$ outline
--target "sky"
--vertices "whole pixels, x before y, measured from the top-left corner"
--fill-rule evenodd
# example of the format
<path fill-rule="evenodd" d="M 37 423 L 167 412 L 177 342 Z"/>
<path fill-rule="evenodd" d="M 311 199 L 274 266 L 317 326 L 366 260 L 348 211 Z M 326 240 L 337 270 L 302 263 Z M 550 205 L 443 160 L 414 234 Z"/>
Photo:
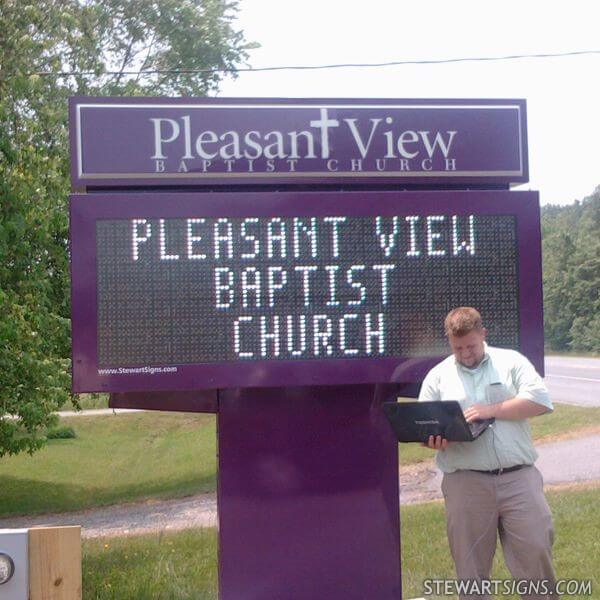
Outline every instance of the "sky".
<path fill-rule="evenodd" d="M 241 0 L 235 27 L 244 31 L 247 40 L 258 42 L 262 47 L 251 51 L 248 63 L 251 67 L 381 62 L 599 50 L 600 1 L 596 0 L 504 0 L 500 3 L 481 0 L 412 0 L 372 0 L 357 2 L 350 0 Z M 541 204 L 567 204 L 590 195 L 600 183 L 600 54 L 586 56 L 437 65 L 409 65 L 366 68 L 241 73 L 237 79 L 228 78 L 222 83 L 219 97 L 360 98 L 523 98 L 527 100 L 530 174 L 530 182 L 514 189 L 539 191 Z"/>

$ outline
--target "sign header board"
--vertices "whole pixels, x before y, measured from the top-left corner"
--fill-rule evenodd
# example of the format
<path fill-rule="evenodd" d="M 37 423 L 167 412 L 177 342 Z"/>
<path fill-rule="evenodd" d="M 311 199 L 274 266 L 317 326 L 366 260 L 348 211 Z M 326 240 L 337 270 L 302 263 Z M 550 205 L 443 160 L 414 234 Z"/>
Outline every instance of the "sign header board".
<path fill-rule="evenodd" d="M 72 176 L 73 188 L 93 187 L 186 186 L 313 184 L 477 185 L 504 186 L 528 181 L 525 100 L 240 99 L 70 98 Z"/>
<path fill-rule="evenodd" d="M 234 387 L 370 383 L 418 383 L 433 364 L 448 353 L 442 321 L 449 308 L 462 305 L 477 306 L 486 321 L 490 344 L 520 349 L 542 370 L 541 314 L 538 199 L 535 192 L 368 192 L 99 194 L 72 196 L 73 362 L 75 391 L 136 391 L 185 390 Z"/>

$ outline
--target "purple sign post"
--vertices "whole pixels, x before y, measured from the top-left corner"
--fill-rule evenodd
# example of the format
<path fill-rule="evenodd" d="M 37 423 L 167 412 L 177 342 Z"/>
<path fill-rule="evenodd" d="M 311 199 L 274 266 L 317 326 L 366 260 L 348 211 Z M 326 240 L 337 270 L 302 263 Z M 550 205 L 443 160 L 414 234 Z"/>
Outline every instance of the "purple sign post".
<path fill-rule="evenodd" d="M 491 343 L 518 348 L 543 369 L 539 213 L 537 192 L 505 192 L 509 184 L 528 179 L 524 101 L 239 100 L 85 99 L 71 101 L 74 188 L 89 192 L 71 196 L 73 303 L 73 390 L 112 392 L 111 405 L 216 412 L 218 421 L 219 586 L 221 599 L 401 598 L 397 444 L 381 412 L 381 401 L 415 393 L 427 370 L 447 352 L 440 324 L 449 307 L 464 304 L 477 305 L 488 319 Z M 469 186 L 480 191 L 445 190 Z"/>

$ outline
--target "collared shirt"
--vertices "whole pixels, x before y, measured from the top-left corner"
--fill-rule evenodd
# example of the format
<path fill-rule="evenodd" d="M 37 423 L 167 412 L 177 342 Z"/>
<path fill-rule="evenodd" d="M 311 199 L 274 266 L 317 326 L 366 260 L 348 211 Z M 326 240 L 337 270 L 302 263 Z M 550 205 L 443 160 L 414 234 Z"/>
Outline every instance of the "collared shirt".
<path fill-rule="evenodd" d="M 529 360 L 517 351 L 486 346 L 484 359 L 473 369 L 462 366 L 452 354 L 433 368 L 427 375 L 420 390 L 419 401 L 458 400 L 463 410 L 475 404 L 491 404 L 515 397 L 530 400 L 553 410 L 545 384 Z M 443 451 L 437 451 L 436 462 L 441 470 L 448 473 L 463 469 L 490 470 L 524 464 L 533 464 L 538 456 L 533 446 L 528 420 L 505 420 L 497 419 L 493 426 L 472 442 L 454 442 Z"/>

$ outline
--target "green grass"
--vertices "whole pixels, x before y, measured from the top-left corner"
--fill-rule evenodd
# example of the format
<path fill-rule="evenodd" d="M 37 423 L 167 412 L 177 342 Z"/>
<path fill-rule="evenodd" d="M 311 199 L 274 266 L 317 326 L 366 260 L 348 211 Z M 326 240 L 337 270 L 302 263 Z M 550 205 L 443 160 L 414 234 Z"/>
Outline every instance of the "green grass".
<path fill-rule="evenodd" d="M 574 432 L 594 428 L 600 429 L 600 407 L 584 407 L 562 404 L 555 404 L 553 413 L 543 415 L 530 420 L 531 429 L 533 438 L 537 443 L 549 441 L 556 437 L 570 434 Z M 405 466 L 430 460 L 434 457 L 434 452 L 417 444 L 399 444 L 399 455 L 401 464 Z"/>
<path fill-rule="evenodd" d="M 144 600 L 217 599 L 217 531 L 211 528 L 164 534 L 147 535 L 134 537 L 85 540 L 83 564 L 83 598 L 91 600 Z"/>
<path fill-rule="evenodd" d="M 217 533 L 213 529 L 125 538 L 115 538 L 84 541 L 83 578 L 83 597 L 93 599 L 145 600 L 160 599 L 213 599 L 217 599 Z M 598 569 L 600 517 L 596 508 L 600 503 L 600 488 L 571 491 L 549 492 L 548 497 L 553 512 L 556 534 L 554 550 L 556 571 L 559 579 L 592 579 L 595 599 L 600 596 L 600 573 Z M 401 507 L 403 596 L 409 598 L 423 595 L 423 580 L 432 578 L 451 579 L 455 575 L 446 537 L 443 503 L 435 502 L 421 505 Z M 496 556 L 493 578 L 511 578 L 503 564 L 500 547 Z"/>
<path fill-rule="evenodd" d="M 547 441 L 552 438 L 577 431 L 592 428 L 596 428 L 600 429 L 600 407 L 585 407 L 562 404 L 555 404 L 553 413 L 543 415 L 530 420 L 532 433 L 534 440 L 541 441 Z"/>
<path fill-rule="evenodd" d="M 553 516 L 556 535 L 554 549 L 555 567 L 558 579 L 593 579 L 594 598 L 600 597 L 600 573 L 598 569 L 598 557 L 600 553 L 600 540 L 597 533 L 600 528 L 600 517 L 597 508 L 600 498 L 600 488 L 575 491 L 556 491 L 547 493 Z M 450 579 L 455 577 L 453 565 L 446 536 L 443 503 L 428 503 L 422 505 L 410 506 L 401 508 L 403 551 L 403 579 L 404 595 L 409 598 L 423 595 L 423 579 Z M 501 547 L 498 545 L 492 577 L 496 579 L 510 579 L 510 575 L 503 563 Z M 517 596 L 503 596 L 507 598 L 517 598 Z M 434 551 L 423 551 L 427 547 Z"/>
<path fill-rule="evenodd" d="M 61 421 L 75 428 L 76 439 L 50 440 L 45 448 L 32 456 L 24 455 L 3 458 L 0 462 L 0 512 L 1 516 L 67 511 L 146 498 L 170 498 L 215 490 L 216 450 L 215 417 L 211 415 L 145 412 L 97 417 L 77 417 Z"/>
<path fill-rule="evenodd" d="M 216 484 L 216 448 L 215 415 L 207 415 L 145 412 L 139 413 L 63 419 L 60 423 L 75 429 L 76 439 L 50 440 L 45 448 L 32 456 L 24 455 L 3 458 L 0 462 L 0 516 L 68 511 L 147 498 L 169 498 L 214 491 Z M 584 429 L 600 422 L 600 409 L 565 405 L 557 405 L 555 413 L 531 420 L 535 439 L 551 439 L 555 434 Z M 399 444 L 400 463 L 404 466 L 433 459 L 433 452 L 416 444 Z"/>

